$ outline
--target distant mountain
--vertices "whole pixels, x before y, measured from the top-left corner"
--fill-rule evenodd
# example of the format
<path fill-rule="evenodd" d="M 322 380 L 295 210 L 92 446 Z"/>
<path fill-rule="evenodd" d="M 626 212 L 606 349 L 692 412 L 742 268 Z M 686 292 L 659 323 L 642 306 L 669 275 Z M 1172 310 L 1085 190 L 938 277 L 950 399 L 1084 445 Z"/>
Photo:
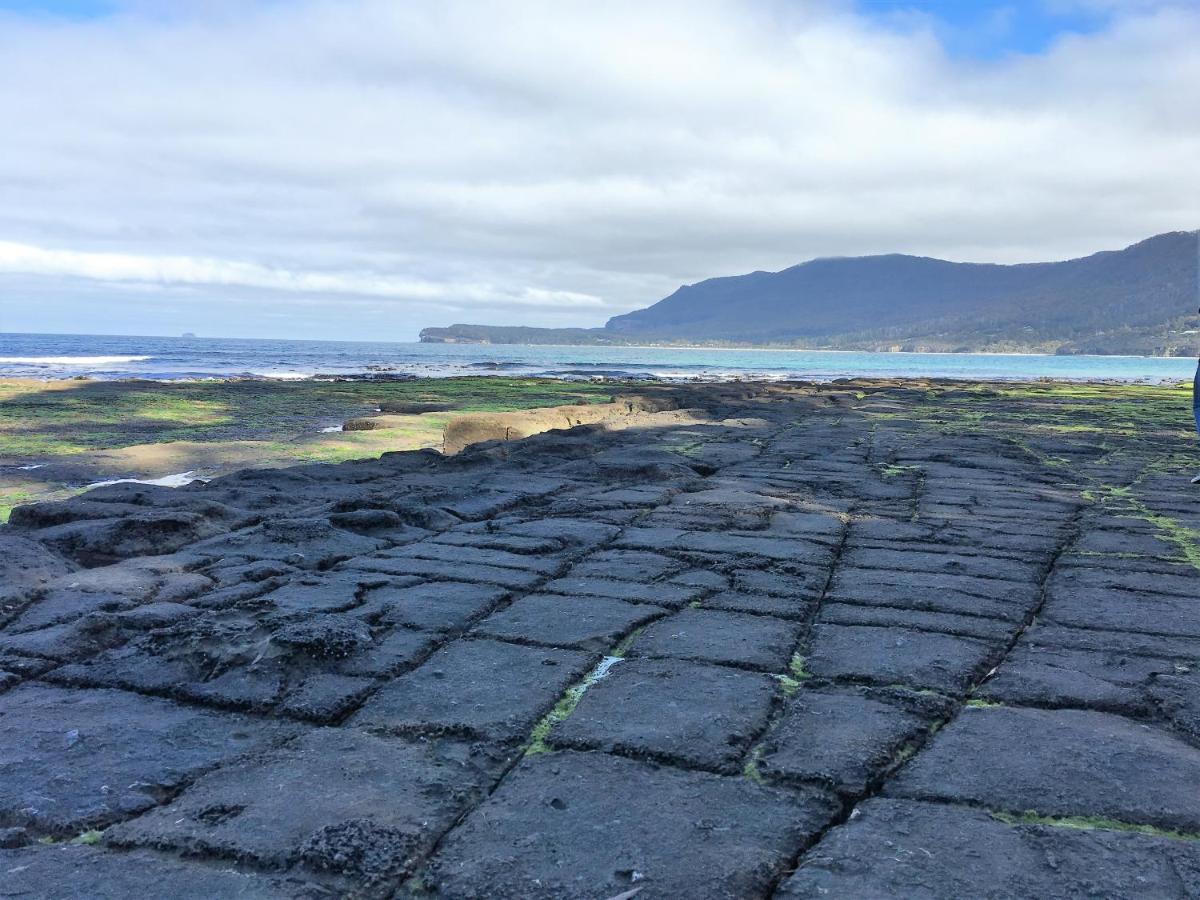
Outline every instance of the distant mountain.
<path fill-rule="evenodd" d="M 1178 355 L 1200 355 L 1200 322 L 1196 316 L 1200 293 L 1200 232 L 1172 232 L 1151 238 L 1124 249 L 1061 262 L 1012 265 L 961 263 L 902 255 L 817 259 L 780 271 L 716 278 L 683 287 L 648 308 L 611 318 L 602 329 L 559 329 L 462 325 L 422 330 L 422 342 L 609 344 L 683 344 L 717 346 L 765 346 L 828 349 L 971 351 Z"/>

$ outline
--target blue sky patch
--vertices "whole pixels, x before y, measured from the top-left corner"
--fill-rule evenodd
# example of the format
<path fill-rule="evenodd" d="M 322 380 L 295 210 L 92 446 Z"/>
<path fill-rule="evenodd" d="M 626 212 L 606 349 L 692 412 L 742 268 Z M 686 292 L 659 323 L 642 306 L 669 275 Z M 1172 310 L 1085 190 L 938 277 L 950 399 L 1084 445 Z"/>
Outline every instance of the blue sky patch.
<path fill-rule="evenodd" d="M 0 0 L 0 13 L 15 13 L 23 15 L 69 18 L 95 18 L 111 13 L 117 4 L 111 0 Z"/>
<path fill-rule="evenodd" d="M 1078 3 L 1063 0 L 925 0 L 857 0 L 856 5 L 860 12 L 903 30 L 930 27 L 953 57 L 995 59 L 1014 54 L 1034 54 L 1042 52 L 1065 35 L 1094 32 L 1106 24 L 1107 17 Z"/>

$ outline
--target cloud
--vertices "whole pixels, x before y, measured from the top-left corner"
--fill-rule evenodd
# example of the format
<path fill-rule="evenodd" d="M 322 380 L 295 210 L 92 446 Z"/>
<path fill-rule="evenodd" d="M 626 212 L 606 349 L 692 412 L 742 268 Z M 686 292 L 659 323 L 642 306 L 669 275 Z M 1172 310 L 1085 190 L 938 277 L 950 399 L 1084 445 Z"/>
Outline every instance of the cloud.
<path fill-rule="evenodd" d="M 258 291 L 278 305 L 305 297 L 305 322 L 333 336 L 374 336 L 376 326 L 343 315 L 353 298 L 372 300 L 411 337 L 423 325 L 459 320 L 585 325 L 658 299 L 682 282 L 761 268 L 776 269 L 814 256 L 898 251 L 993 261 L 1051 259 L 1116 247 L 1164 230 L 1196 227 L 1200 201 L 1200 11 L 1190 4 L 1060 0 L 1106 8 L 1107 25 L 1086 35 L 1065 36 L 1043 53 L 980 61 L 949 56 L 928 27 L 903 29 L 856 13 L 848 3 L 712 0 L 578 4 L 512 0 L 397 4 L 388 0 L 289 3 L 179 4 L 168 17 L 136 3 L 111 16 L 75 21 L 0 17 L 0 271 L 0 314 L 10 321 L 31 291 L 68 308 L 81 278 L 115 287 L 100 294 L 107 310 L 120 310 L 123 284 L 156 288 L 173 324 L 198 292 L 236 332 L 263 332 Z M 19 322 L 36 324 L 34 311 L 21 309 Z"/>
<path fill-rule="evenodd" d="M 155 257 L 120 253 L 86 253 L 48 249 L 0 240 L 0 273 L 73 277 L 120 283 L 238 287 L 327 295 L 351 295 L 407 300 L 545 307 L 583 307 L 603 305 L 599 298 L 584 294 L 531 288 L 509 291 L 482 284 L 437 283 L 354 272 L 332 273 L 279 269 L 246 262 L 178 256 Z"/>

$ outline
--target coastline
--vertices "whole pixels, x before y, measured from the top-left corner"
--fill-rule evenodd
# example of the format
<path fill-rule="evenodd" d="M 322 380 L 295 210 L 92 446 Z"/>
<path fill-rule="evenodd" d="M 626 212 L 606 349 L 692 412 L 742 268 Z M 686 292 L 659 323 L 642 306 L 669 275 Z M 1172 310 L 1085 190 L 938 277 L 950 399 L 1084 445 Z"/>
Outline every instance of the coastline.
<path fill-rule="evenodd" d="M 481 376 L 450 379 L 356 380 L 347 381 L 242 379 L 176 381 L 59 379 L 52 381 L 0 378 L 0 523 L 16 504 L 68 497 L 99 482 L 126 479 L 151 480 L 191 473 L 207 479 L 249 467 L 272 467 L 373 457 L 392 451 L 439 447 L 447 420 L 459 413 L 498 412 L 610 400 L 616 387 L 541 379 Z M 341 430 L 347 423 L 378 415 L 380 426 Z"/>
<path fill-rule="evenodd" d="M 1191 377 L 1194 363 L 1187 357 L 1114 355 L 1096 356 L 1012 352 L 976 353 L 896 351 L 874 352 L 845 349 L 800 350 L 778 347 L 625 346 L 451 344 L 372 342 L 238 340 L 66 335 L 0 335 L 0 378 L 22 377 L 42 381 L 64 379 L 182 381 L 243 379 L 290 380 L 375 381 L 484 375 L 511 375 L 583 381 L 590 379 L 640 379 L 663 382 L 758 380 L 828 380 L 847 377 L 949 377 L 974 380 L 1028 380 L 1041 377 L 1074 381 L 1100 379 L 1166 381 Z"/>
<path fill-rule="evenodd" d="M 68 497 L 98 483 L 127 480 L 185 483 L 188 476 L 203 480 L 243 469 L 372 458 L 394 450 L 440 449 L 447 422 L 464 413 L 496 413 L 610 401 L 615 394 L 674 389 L 670 383 L 641 380 L 574 381 L 492 375 L 418 379 L 213 379 L 188 381 L 0 379 L 0 522 L 16 504 Z M 1130 422 L 1171 421 L 1181 445 L 1190 438 L 1190 382 L 1174 380 L 1160 384 L 1112 381 L 863 378 L 825 382 L 827 387 L 889 384 L 928 389 L 933 386 L 980 397 L 979 416 L 988 415 L 983 394 L 1072 396 L 1106 409 L 1111 427 L 1126 431 Z M 703 396 L 719 394 L 729 382 L 677 384 Z M 782 386 L 789 382 L 748 378 L 735 381 L 744 386 Z M 1038 428 L 1036 423 L 1006 423 L 1005 428 Z"/>

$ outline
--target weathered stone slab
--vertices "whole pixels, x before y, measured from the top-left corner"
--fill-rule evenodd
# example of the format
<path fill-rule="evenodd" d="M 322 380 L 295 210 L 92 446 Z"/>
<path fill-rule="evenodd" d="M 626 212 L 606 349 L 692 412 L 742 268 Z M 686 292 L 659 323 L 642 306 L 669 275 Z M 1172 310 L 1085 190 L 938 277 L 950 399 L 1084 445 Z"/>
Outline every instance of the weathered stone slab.
<path fill-rule="evenodd" d="M 816 567 L 789 566 L 785 571 L 780 565 L 767 568 L 732 568 L 731 573 L 733 589 L 740 592 L 762 594 L 794 600 L 815 601 L 821 596 L 829 576 L 829 568 L 824 566 Z"/>
<path fill-rule="evenodd" d="M 54 553 L 41 543 L 24 536 L 10 532 L 0 536 L 0 627 L 4 624 L 9 616 L 21 608 L 33 592 L 44 587 L 51 579 L 68 573 L 76 568 L 75 564 Z"/>
<path fill-rule="evenodd" d="M 699 899 L 760 896 L 787 864 L 795 850 L 833 815 L 835 806 L 820 793 L 786 793 L 757 786 L 747 779 L 675 770 L 602 754 L 563 752 L 527 757 L 501 784 L 497 791 L 448 836 L 433 860 L 428 879 L 441 896 L 460 898 L 610 898 L 638 888 L 638 899 L 690 897 Z"/>
<path fill-rule="evenodd" d="M 1052 588 L 1041 615 L 1046 621 L 1073 627 L 1103 629 L 1124 632 L 1139 632 L 1200 639 L 1200 608 L 1195 595 L 1187 597 L 1153 593 L 1158 576 L 1147 576 L 1144 592 L 1102 589 L 1075 591 L 1064 591 L 1058 587 Z M 1200 573 L 1196 574 L 1192 588 L 1200 592 Z"/>
<path fill-rule="evenodd" d="M 570 716 L 550 732 L 549 742 L 557 746 L 602 750 L 659 759 L 711 770 L 735 773 L 741 770 L 741 759 L 756 734 L 765 726 L 779 684 L 772 677 L 728 668 L 674 660 L 628 659 L 614 665 L 604 677 L 590 686 Z"/>
<path fill-rule="evenodd" d="M 645 551 L 623 550 L 606 550 L 594 554 L 571 568 L 569 575 L 573 577 L 584 577 L 605 578 L 638 582 L 650 582 L 679 572 L 685 567 L 684 563 L 670 557 Z"/>
<path fill-rule="evenodd" d="M 332 724 L 357 706 L 375 687 L 377 683 L 373 679 L 333 673 L 318 673 L 304 679 L 301 683 L 284 695 L 278 708 L 282 713 L 319 724 Z"/>
<path fill-rule="evenodd" d="M 195 782 L 170 804 L 106 832 L 105 841 L 115 845 L 167 848 L 193 855 L 216 856 L 280 870 L 296 864 L 319 873 L 329 873 L 372 884 L 405 874 L 467 807 L 480 799 L 500 771 L 505 759 L 459 741 L 380 738 L 351 729 L 316 729 L 288 745 L 229 764 Z"/>
<path fill-rule="evenodd" d="M 430 538 L 432 542 L 456 546 L 502 550 L 512 553 L 537 554 L 546 554 L 555 553 L 562 549 L 563 542 L 550 538 L 537 538 L 499 533 L 458 530 L 436 535 Z"/>
<path fill-rule="evenodd" d="M 458 640 L 437 652 L 419 668 L 391 683 L 374 695 L 351 720 L 351 724 L 384 731 L 469 734 L 500 741 L 514 741 L 526 737 L 539 718 L 551 707 L 566 688 L 586 673 L 597 657 L 593 654 L 569 650 L 529 647 L 489 640 Z"/>
<path fill-rule="evenodd" d="M 818 625 L 813 628 L 811 646 L 806 658 L 806 668 L 814 675 L 835 679 L 848 679 L 882 685 L 899 684 L 949 693 L 962 692 L 983 675 L 994 652 L 993 646 L 977 640 L 930 632 L 864 626 Z"/>
<path fill-rule="evenodd" d="M 9 632 L 29 631 L 64 622 L 72 621 L 95 612 L 109 612 L 127 609 L 152 601 L 162 580 L 156 573 L 136 566 L 126 564 L 109 566 L 52 578 L 41 585 L 37 600 L 27 607 L 8 627 Z"/>
<path fill-rule="evenodd" d="M 423 660 L 442 638 L 442 636 L 401 627 L 397 627 L 376 638 L 372 643 L 337 663 L 335 667 L 340 674 L 368 677 L 378 677 L 393 676 Z"/>
<path fill-rule="evenodd" d="M 225 535 L 220 535 L 194 545 L 192 549 L 215 556 L 228 557 L 239 556 L 249 560 L 278 560 L 307 569 L 325 569 L 338 561 L 376 550 L 387 543 L 381 540 L 367 537 L 339 528 L 319 519 L 272 519 L 257 527 Z"/>
<path fill-rule="evenodd" d="M 1135 716 L 1148 715 L 1151 709 L 1149 689 L 1158 677 L 1177 674 L 1179 664 L 1168 660 L 1091 651 L 1058 649 L 1024 641 L 1011 652 L 997 671 L 976 691 L 979 697 L 1008 704 L 1044 707 L 1079 707 Z"/>
<path fill-rule="evenodd" d="M 1018 898 L 1043 897 L 1196 897 L 1194 886 L 1200 882 L 1200 843 L 1113 831 L 1007 824 L 980 810 L 877 798 L 861 805 L 849 823 L 828 833 L 802 860 L 800 869 L 781 886 L 777 898 L 851 897 L 856 898 L 919 897 L 931 900 L 958 900 L 963 897 Z"/>
<path fill-rule="evenodd" d="M 1179 667 L 1175 674 L 1157 677 L 1150 685 L 1148 691 L 1158 711 L 1179 732 L 1189 737 L 1195 744 L 1200 738 L 1200 674 L 1194 669 Z"/>
<path fill-rule="evenodd" d="M 435 631 L 455 631 L 466 628 L 473 621 L 482 617 L 509 595 L 505 588 L 464 582 L 438 581 L 406 586 L 385 585 L 368 591 L 363 606 L 357 610 L 358 614 L 377 624 L 396 625 Z"/>
<path fill-rule="evenodd" d="M 905 603 L 886 601 L 891 605 L 908 605 L 923 596 L 934 598 L 945 591 L 993 602 L 980 604 L 980 613 L 1004 618 L 1002 611 L 1007 609 L 1019 611 L 1009 614 L 1018 619 L 1023 618 L 1027 609 L 1035 606 L 1041 593 L 1039 587 L 1033 583 L 1022 585 L 968 575 L 922 572 L 900 572 L 877 569 L 859 569 L 842 566 L 834 575 L 831 587 L 831 595 L 865 599 L 885 593 L 889 596 L 906 599 Z M 947 611 L 971 611 L 948 608 Z"/>
<path fill-rule="evenodd" d="M 500 586 L 511 589 L 528 589 L 544 578 L 538 573 L 490 565 L 390 556 L 362 556 L 345 563 L 343 568 L 350 571 L 416 576 L 451 581 L 475 582 Z"/>
<path fill-rule="evenodd" d="M 842 564 L 849 568 L 882 569 L 891 572 L 913 571 L 928 574 L 945 574 L 1028 583 L 1036 582 L 1040 574 L 1040 565 L 1015 560 L 990 557 L 986 555 L 962 553 L 958 554 L 858 547 L 846 550 L 842 557 Z"/>
<path fill-rule="evenodd" d="M 306 613 L 335 612 L 351 609 L 358 604 L 368 586 L 383 583 L 384 579 L 366 575 L 360 572 L 335 572 L 337 573 L 304 575 L 288 582 L 281 587 L 257 598 L 263 603 L 283 612 Z"/>
<path fill-rule="evenodd" d="M 705 599 L 701 604 L 702 608 L 752 613 L 802 621 L 807 620 L 813 608 L 813 603 L 786 597 L 744 593 L 733 591 L 722 591 Z"/>
<path fill-rule="evenodd" d="M 393 558 L 416 558 L 445 561 L 456 564 L 474 564 L 516 569 L 548 576 L 556 573 L 565 566 L 565 562 L 549 554 L 523 554 L 492 548 L 450 546 L 430 541 L 422 541 L 394 551 L 388 551 L 386 555 Z"/>
<path fill-rule="evenodd" d="M 719 663 L 778 673 L 785 672 L 802 629 L 799 623 L 770 617 L 714 610 L 686 609 L 673 616 L 651 624 L 633 641 L 629 653 L 636 656 L 665 657 Z"/>
<path fill-rule="evenodd" d="M 507 524 L 502 529 L 503 533 L 536 538 L 547 538 L 577 546 L 592 546 L 610 540 L 620 532 L 619 528 L 601 523 L 566 517 L 554 517 Z"/>
<path fill-rule="evenodd" d="M 597 651 L 602 651 L 614 645 L 623 636 L 638 626 L 667 614 L 668 610 L 645 604 L 634 604 L 606 597 L 567 597 L 549 594 L 537 594 L 524 596 L 505 609 L 493 614 L 476 625 L 473 633 L 506 640 Z"/>
<path fill-rule="evenodd" d="M 1141 824 L 1200 833 L 1200 793 L 1179 787 L 1200 783 L 1200 750 L 1154 727 L 1102 712 L 995 707 L 967 709 L 935 737 L 928 749 L 919 754 L 885 790 L 891 795 L 914 799 L 964 802 L 1019 813 L 1029 810 L 1045 816 L 1097 816 L 1133 824 Z"/>
<path fill-rule="evenodd" d="M 1200 664 L 1200 638 L 1141 633 L 1100 630 L 1064 626 L 1040 620 L 1026 633 L 1025 639 L 1044 647 L 1078 649 L 1113 653 L 1118 655 L 1143 656 L 1174 659 L 1183 664 Z"/>
<path fill-rule="evenodd" d="M 864 625 L 903 628 L 948 634 L 994 642 L 1008 641 L 1017 631 L 1017 624 L 985 617 L 923 610 L 901 609 L 883 606 L 828 602 L 822 605 L 818 621 L 831 624 Z"/>
<path fill-rule="evenodd" d="M 1140 592 L 1156 596 L 1165 595 L 1191 600 L 1196 596 L 1196 570 L 1188 564 L 1177 564 L 1170 566 L 1170 574 L 1153 570 L 1161 567 L 1147 563 L 1129 569 L 1093 566 L 1085 567 L 1064 567 L 1057 569 L 1048 582 L 1051 594 L 1065 600 L 1079 600 L 1116 591 L 1116 596 L 1125 596 L 1127 592 Z"/>
<path fill-rule="evenodd" d="M 165 701 L 112 690 L 67 690 L 27 683 L 0 696 L 0 823 L 31 826 L 55 834 L 76 834 L 90 827 L 101 826 L 151 808 L 187 781 L 208 768 L 296 733 L 297 727 L 179 706 Z"/>
<path fill-rule="evenodd" d="M 700 597 L 705 593 L 704 589 L 669 583 L 646 584 L 635 582 L 593 577 L 565 577 L 545 583 L 540 590 L 572 597 L 603 596 L 638 603 L 647 603 L 662 607 L 678 608 Z"/>
<path fill-rule="evenodd" d="M 175 900 L 212 900 L 217 897 L 238 900 L 326 900 L 330 895 L 326 887 L 289 876 L 239 872 L 226 865 L 217 867 L 146 852 L 116 853 L 89 846 L 65 844 L 54 846 L 33 846 L 16 849 L 0 849 L 0 897 L 49 898 L 56 900 L 126 900 L 137 897 L 155 897 L 168 895 Z"/>
<path fill-rule="evenodd" d="M 897 761 L 901 751 L 923 739 L 933 720 L 948 713 L 950 706 L 943 699 L 896 691 L 871 694 L 861 690 L 814 690 L 802 688 L 788 700 L 782 716 L 765 738 L 759 758 L 759 768 L 769 779 L 823 783 L 844 794 L 862 794 L 871 780 Z"/>

